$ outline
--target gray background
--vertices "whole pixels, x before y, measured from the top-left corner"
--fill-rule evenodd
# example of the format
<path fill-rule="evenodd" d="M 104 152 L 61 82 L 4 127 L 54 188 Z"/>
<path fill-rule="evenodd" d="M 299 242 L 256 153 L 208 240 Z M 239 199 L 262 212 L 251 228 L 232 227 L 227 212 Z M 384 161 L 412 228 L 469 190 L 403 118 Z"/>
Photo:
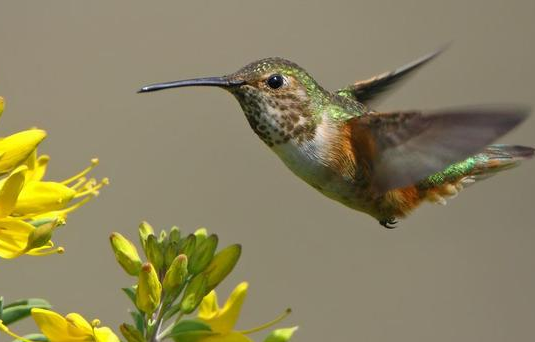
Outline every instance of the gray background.
<path fill-rule="evenodd" d="M 0 292 L 9 299 L 31 296 L 47 297 L 61 313 L 76 311 L 114 327 L 127 319 L 128 302 L 118 289 L 131 281 L 114 262 L 107 236 L 114 230 L 136 239 L 136 226 L 143 218 L 164 229 L 176 224 L 188 231 L 204 225 L 220 235 L 223 244 L 242 242 L 244 254 L 235 272 L 222 286 L 223 297 L 241 280 L 251 281 L 250 294 L 237 327 L 247 328 L 270 319 L 290 305 L 295 312 L 283 325 L 300 324 L 296 341 L 524 341 L 534 340 L 535 298 L 535 228 L 533 222 L 534 162 L 469 188 L 445 207 L 425 205 L 393 231 L 382 229 L 372 218 L 348 209 L 324 197 L 295 177 L 251 131 L 233 97 L 218 89 L 185 89 L 138 96 L 135 91 L 146 83 L 229 73 L 254 59 L 281 55 L 302 64 L 329 90 L 398 66 L 451 41 L 450 49 L 380 104 L 379 109 L 439 108 L 446 106 L 486 103 L 519 103 L 534 106 L 535 50 L 535 1 L 457 1 L 439 2 L 423 1 L 269 1 L 261 2 L 97 1 L 3 1 L 0 11 L 0 93 L 8 102 L 0 124 L 1 135 L 34 126 L 46 129 L 50 135 L 39 151 L 52 155 L 49 179 L 63 179 L 85 166 L 93 155 L 102 159 L 96 175 L 111 177 L 111 184 L 96 201 L 70 216 L 69 224 L 55 234 L 55 240 L 67 249 L 66 255 L 43 258 L 23 257 L 14 261 L 0 260 Z M 502 140 L 535 146 L 535 117 Z M 31 330 L 32 323 L 17 326 L 19 332 Z"/>

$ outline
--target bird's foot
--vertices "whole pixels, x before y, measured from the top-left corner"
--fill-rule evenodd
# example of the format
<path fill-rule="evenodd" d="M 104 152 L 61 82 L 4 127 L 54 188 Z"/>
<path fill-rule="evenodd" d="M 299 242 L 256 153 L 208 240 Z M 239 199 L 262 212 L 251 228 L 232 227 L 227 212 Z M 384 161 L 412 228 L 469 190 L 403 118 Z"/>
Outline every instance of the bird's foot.
<path fill-rule="evenodd" d="M 399 222 L 394 218 L 387 218 L 389 219 L 381 220 L 378 222 L 384 227 L 388 229 L 392 229 L 396 228 L 396 224 Z"/>

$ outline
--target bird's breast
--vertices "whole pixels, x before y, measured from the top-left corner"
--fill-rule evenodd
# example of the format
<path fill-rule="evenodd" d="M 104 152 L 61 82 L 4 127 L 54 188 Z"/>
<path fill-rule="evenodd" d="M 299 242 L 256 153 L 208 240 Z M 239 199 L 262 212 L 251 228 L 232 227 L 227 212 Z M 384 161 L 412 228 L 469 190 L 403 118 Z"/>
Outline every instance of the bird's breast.
<path fill-rule="evenodd" d="M 354 198 L 356 194 L 354 180 L 354 161 L 349 157 L 343 155 L 344 152 L 339 147 L 342 143 L 338 128 L 330 123 L 326 120 L 323 120 L 316 128 L 313 136 L 310 140 L 300 141 L 294 139 L 290 140 L 286 143 L 277 145 L 271 147 L 272 149 L 292 172 L 322 193 L 327 196 L 348 205 L 350 202 L 354 202 Z"/>

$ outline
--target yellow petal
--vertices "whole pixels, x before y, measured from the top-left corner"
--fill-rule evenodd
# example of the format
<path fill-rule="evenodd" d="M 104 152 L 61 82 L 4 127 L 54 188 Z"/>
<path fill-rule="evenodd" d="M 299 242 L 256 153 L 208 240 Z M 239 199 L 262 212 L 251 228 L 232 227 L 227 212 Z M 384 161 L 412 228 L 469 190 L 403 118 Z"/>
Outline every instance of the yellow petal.
<path fill-rule="evenodd" d="M 85 337 L 93 335 L 93 328 L 80 314 L 76 313 L 70 313 L 64 317 L 68 323 L 67 329 L 70 336 L 81 337 Z"/>
<path fill-rule="evenodd" d="M 76 194 L 76 192 L 65 185 L 55 182 L 31 182 L 26 183 L 19 195 L 15 208 L 14 213 L 18 215 L 38 214 L 51 211 L 60 210 L 66 207 Z"/>
<path fill-rule="evenodd" d="M 224 334 L 229 333 L 233 328 L 238 320 L 242 305 L 247 295 L 248 283 L 246 282 L 242 282 L 235 288 L 222 308 L 215 317 L 205 320 L 211 327 L 212 331 Z"/>
<path fill-rule="evenodd" d="M 25 163 L 28 167 L 28 171 L 26 174 L 26 181 L 40 181 L 44 177 L 50 158 L 48 155 L 42 155 L 37 158 L 37 148 L 31 154 Z"/>
<path fill-rule="evenodd" d="M 33 226 L 21 220 L 17 220 L 8 218 L 0 219 L 0 257 L 5 258 L 14 258 L 20 256 L 25 252 L 28 242 L 29 237 L 34 228 Z"/>
<path fill-rule="evenodd" d="M 100 328 L 95 328 L 94 331 L 94 337 L 96 342 L 120 342 L 119 338 L 115 335 L 111 329 L 107 327 L 104 327 Z"/>
<path fill-rule="evenodd" d="M 3 181 L 1 185 L 0 194 L 0 217 L 5 217 L 11 214 L 15 207 L 16 203 L 24 184 L 25 180 L 25 173 L 27 170 L 27 166 L 20 166 L 11 173 L 8 178 Z"/>
<path fill-rule="evenodd" d="M 88 332 L 75 330 L 73 335 L 73 329 L 74 325 L 68 321 L 68 320 L 57 313 L 50 310 L 41 309 L 37 308 L 33 308 L 31 312 L 33 319 L 43 334 L 48 338 L 50 342 L 85 342 L 92 341 L 92 331 Z"/>
<path fill-rule="evenodd" d="M 67 320 L 57 313 L 49 310 L 41 309 L 37 308 L 33 308 L 31 311 L 32 317 L 39 328 L 44 335 L 52 342 L 66 341 L 70 337 L 68 334 L 68 324 Z"/>
<path fill-rule="evenodd" d="M 199 307 L 198 317 L 202 320 L 208 321 L 213 318 L 218 313 L 219 309 L 216 292 L 213 289 L 209 294 L 204 297 Z"/>
<path fill-rule="evenodd" d="M 4 138 L 0 142 L 0 152 L 2 155 L 0 158 L 0 173 L 8 172 L 24 162 L 37 147 L 42 140 L 46 137 L 46 131 L 37 129 L 28 130 L 19 132 Z"/>

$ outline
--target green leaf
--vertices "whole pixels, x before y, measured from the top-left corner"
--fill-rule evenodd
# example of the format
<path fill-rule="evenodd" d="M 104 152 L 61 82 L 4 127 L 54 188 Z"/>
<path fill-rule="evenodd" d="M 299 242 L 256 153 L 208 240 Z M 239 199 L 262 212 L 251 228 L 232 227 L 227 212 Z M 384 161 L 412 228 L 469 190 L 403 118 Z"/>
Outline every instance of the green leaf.
<path fill-rule="evenodd" d="M 136 302 L 136 291 L 133 287 L 129 287 L 127 288 L 123 288 L 121 289 L 128 297 L 134 304 L 135 306 Z"/>
<path fill-rule="evenodd" d="M 2 320 L 3 306 L 3 296 L 0 296 L 0 320 Z"/>
<path fill-rule="evenodd" d="M 295 327 L 289 328 L 278 329 L 273 331 L 268 335 L 264 341 L 265 342 L 285 342 L 289 341 L 294 333 L 298 328 L 296 325 Z"/>
<path fill-rule="evenodd" d="M 200 331 L 206 331 L 210 332 L 211 330 L 210 326 L 205 323 L 198 320 L 181 320 L 172 327 L 168 334 L 165 335 L 165 337 L 177 337 L 182 334 Z"/>
<path fill-rule="evenodd" d="M 17 305 L 11 304 L 5 307 L 2 314 L 2 319 L 4 324 L 8 325 L 25 318 L 31 314 L 31 309 L 34 308 L 50 309 L 51 305 L 47 301 L 40 299 L 34 298 L 16 302 Z M 19 304 L 24 303 L 26 304 Z"/>
<path fill-rule="evenodd" d="M 120 330 L 125 339 L 129 342 L 144 342 L 146 341 L 141 332 L 133 326 L 125 323 L 124 323 L 120 325 Z"/>
<path fill-rule="evenodd" d="M 23 336 L 24 338 L 32 341 L 47 342 L 49 341 L 45 335 L 41 334 L 31 334 Z M 22 342 L 21 340 L 17 339 L 12 342 Z"/>
<path fill-rule="evenodd" d="M 136 327 L 140 332 L 144 333 L 145 324 L 143 315 L 138 311 L 130 311 L 130 314 L 133 319 L 134 323 Z"/>
<path fill-rule="evenodd" d="M 37 306 L 41 305 L 46 306 L 44 305 L 51 307 L 50 303 L 47 300 L 39 298 L 29 298 L 27 299 L 21 299 L 14 302 L 8 304 L 4 306 L 4 309 L 11 307 L 23 305 L 33 305 Z"/>

